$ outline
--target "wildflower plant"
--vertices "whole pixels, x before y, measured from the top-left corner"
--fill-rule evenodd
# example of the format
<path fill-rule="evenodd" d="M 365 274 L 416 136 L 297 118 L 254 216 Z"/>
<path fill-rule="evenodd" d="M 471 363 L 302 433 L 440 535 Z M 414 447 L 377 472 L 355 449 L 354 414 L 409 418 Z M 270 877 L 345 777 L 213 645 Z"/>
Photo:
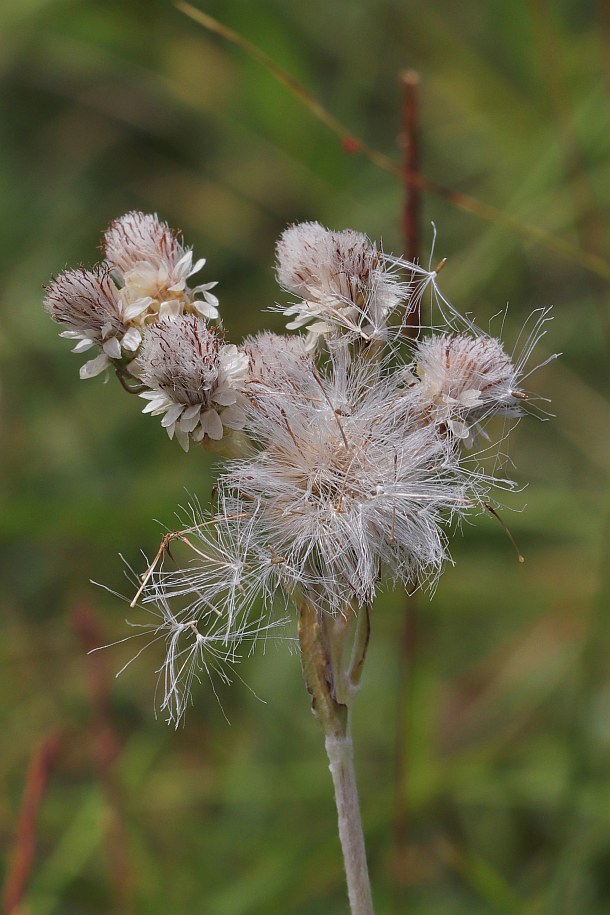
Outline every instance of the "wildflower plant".
<path fill-rule="evenodd" d="M 237 345 L 227 342 L 212 284 L 188 285 L 204 265 L 167 225 L 154 216 L 132 211 L 110 225 L 103 238 L 104 262 L 93 269 L 68 270 L 48 285 L 44 306 L 79 352 L 95 348 L 97 354 L 80 369 L 81 379 L 113 371 L 124 387 L 146 401 L 143 412 L 161 418 L 161 424 L 185 451 L 194 443 L 231 455 L 216 482 L 214 503 L 207 511 L 194 504 L 182 530 L 167 535 L 138 585 L 134 599 L 146 616 L 135 632 L 144 640 L 136 658 L 152 642 L 164 642 L 167 653 L 159 673 L 159 706 L 171 724 L 181 723 L 200 676 L 228 681 L 231 666 L 294 613 L 305 682 L 324 733 L 334 787 L 351 909 L 354 915 L 369 915 L 373 911 L 355 780 L 350 725 L 353 700 L 360 686 L 377 592 L 388 584 L 433 589 L 449 556 L 448 535 L 461 519 L 489 507 L 495 487 L 513 489 L 513 482 L 497 477 L 497 450 L 492 441 L 494 415 L 513 422 L 534 399 L 524 387 L 527 361 L 545 329 L 548 311 L 536 312 L 520 356 L 511 357 L 501 343 L 461 316 L 439 292 L 437 272 L 386 254 L 359 231 L 330 231 L 317 223 L 292 225 L 277 243 L 277 279 L 291 302 L 274 308 L 288 317 L 288 336 L 262 332 Z M 182 567 L 167 563 L 168 545 L 177 538 L 189 548 L 190 560 Z M 432 305 L 426 325 L 420 319 L 424 296 Z M 484 461 L 491 448 L 495 461 Z"/>

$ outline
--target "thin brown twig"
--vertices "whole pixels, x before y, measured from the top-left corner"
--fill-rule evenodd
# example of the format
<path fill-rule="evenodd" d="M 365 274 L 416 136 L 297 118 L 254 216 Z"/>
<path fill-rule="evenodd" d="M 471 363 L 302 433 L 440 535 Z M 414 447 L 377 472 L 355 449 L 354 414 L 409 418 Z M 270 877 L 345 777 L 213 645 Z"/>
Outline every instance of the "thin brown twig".
<path fill-rule="evenodd" d="M 421 188 L 411 180 L 411 175 L 419 172 L 420 163 L 419 146 L 419 96 L 420 78 L 418 73 L 412 69 L 402 72 L 400 79 L 402 90 L 402 142 L 404 153 L 405 190 L 402 214 L 402 229 L 404 241 L 404 252 L 408 261 L 417 262 L 420 254 L 420 230 Z M 420 322 L 420 303 L 417 299 L 406 315 L 404 324 L 406 336 L 417 338 Z"/>
<path fill-rule="evenodd" d="M 172 531 L 165 534 L 162 538 L 157 553 L 140 579 L 140 584 L 136 593 L 130 604 L 130 608 L 135 607 L 139 599 L 158 564 L 162 558 L 165 552 L 169 552 L 169 544 L 174 540 L 178 540 L 184 543 L 195 553 L 205 560 L 210 558 L 196 548 L 186 536 L 187 533 L 191 533 L 198 530 L 198 525 L 196 525 L 179 531 Z M 202 522 L 201 526 L 212 525 L 219 522 L 217 518 L 213 518 L 205 522 Z M 247 513 L 241 513 L 236 515 L 226 516 L 231 519 L 238 519 L 242 517 L 247 517 Z"/>
<path fill-rule="evenodd" d="M 23 799 L 17 825 L 15 846 L 8 868 L 3 893 L 3 902 L 5 915 L 19 915 L 23 912 L 22 903 L 35 858 L 37 825 L 40 808 L 47 790 L 49 780 L 60 745 L 59 734 L 52 732 L 44 738 L 33 752 L 27 772 Z"/>
<path fill-rule="evenodd" d="M 263 66 L 272 76 L 288 88 L 316 118 L 338 137 L 343 148 L 350 153 L 360 153 L 373 164 L 403 181 L 405 177 L 405 169 L 383 153 L 369 146 L 355 136 L 307 90 L 258 47 L 227 26 L 183 0 L 173 0 L 177 9 L 213 33 L 218 35 L 240 49 Z M 540 227 L 523 221 L 500 209 L 461 192 L 455 191 L 429 179 L 420 173 L 409 169 L 406 173 L 413 186 L 442 199 L 453 206 L 492 224 L 501 225 L 528 240 L 537 242 L 571 260 L 590 272 L 596 274 L 606 280 L 610 280 L 610 263 L 607 259 L 589 251 L 580 250 L 568 241 Z"/>
<path fill-rule="evenodd" d="M 562 150 L 566 175 L 574 206 L 574 222 L 579 245 L 582 250 L 597 256 L 607 250 L 607 240 L 603 214 L 588 175 L 585 150 L 574 126 L 573 115 L 570 99 L 570 85 L 564 62 L 559 33 L 547 0 L 529 0 L 530 16 L 540 51 L 537 55 L 548 90 L 550 106 L 556 122 L 559 142 Z M 608 308 L 608 287 L 596 276 L 591 278 L 593 294 L 595 298 L 605 336 L 607 347 L 610 351 L 610 320 Z"/>

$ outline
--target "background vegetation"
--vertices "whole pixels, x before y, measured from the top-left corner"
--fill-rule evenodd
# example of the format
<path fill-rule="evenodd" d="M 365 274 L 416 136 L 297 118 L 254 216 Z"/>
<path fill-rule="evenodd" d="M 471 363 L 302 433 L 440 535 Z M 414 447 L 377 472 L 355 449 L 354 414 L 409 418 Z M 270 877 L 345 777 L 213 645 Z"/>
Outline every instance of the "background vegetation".
<path fill-rule="evenodd" d="M 240 682 L 220 693 L 227 720 L 205 683 L 184 728 L 175 733 L 153 717 L 156 654 L 152 650 L 115 682 L 111 676 L 129 656 L 129 647 L 86 658 L 85 647 L 124 637 L 126 606 L 88 580 L 128 592 L 118 551 L 139 568 L 155 547 L 187 489 L 207 500 L 214 467 L 196 450 L 186 457 L 117 385 L 77 381 L 78 362 L 40 307 L 42 283 L 68 265 L 97 260 L 100 229 L 130 207 L 159 212 L 207 258 L 206 279 L 218 278 L 224 318 L 233 340 L 264 325 L 281 326 L 262 310 L 279 296 L 272 270 L 274 241 L 288 222 L 306 219 L 365 231 L 400 252 L 401 181 L 341 147 L 336 137 L 259 65 L 160 0 L 4 0 L 0 6 L 1 450 L 0 834 L 13 881 L 16 831 L 29 761 L 49 762 L 22 911 L 38 915 L 102 913 L 332 915 L 346 910 L 330 780 L 294 652 L 282 643 L 244 662 L 238 671 L 266 705 Z M 610 907 L 610 646 L 608 522 L 609 394 L 607 385 L 610 273 L 606 258 L 610 199 L 610 8 L 581 0 L 461 0 L 334 0 L 206 0 L 205 9 L 257 44 L 298 79 L 358 137 L 400 162 L 400 70 L 419 70 L 422 169 L 426 176 L 569 241 L 576 258 L 426 193 L 422 210 L 423 254 L 427 260 L 434 220 L 439 234 L 435 257 L 447 256 L 442 288 L 460 308 L 474 313 L 482 327 L 510 301 L 504 336 L 511 342 L 533 308 L 553 303 L 555 318 L 539 354 L 565 353 L 535 377 L 535 388 L 553 399 L 553 422 L 522 421 L 510 445 L 517 479 L 528 485 L 504 513 L 527 561 L 520 567 L 499 525 L 485 516 L 454 539 L 454 559 L 433 600 L 389 594 L 375 612 L 373 643 L 356 712 L 357 760 L 373 881 L 379 914 L 607 913 Z"/>

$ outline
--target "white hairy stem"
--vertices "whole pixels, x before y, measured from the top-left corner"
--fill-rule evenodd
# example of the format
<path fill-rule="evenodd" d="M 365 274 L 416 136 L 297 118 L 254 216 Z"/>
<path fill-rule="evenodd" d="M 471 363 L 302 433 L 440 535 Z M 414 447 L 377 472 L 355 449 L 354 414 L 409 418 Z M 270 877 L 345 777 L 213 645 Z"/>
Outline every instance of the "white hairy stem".
<path fill-rule="evenodd" d="M 373 905 L 366 856 L 354 766 L 352 741 L 349 733 L 340 738 L 327 734 L 325 742 L 334 789 L 338 816 L 338 828 L 343 853 L 349 900 L 352 915 L 373 915 Z"/>

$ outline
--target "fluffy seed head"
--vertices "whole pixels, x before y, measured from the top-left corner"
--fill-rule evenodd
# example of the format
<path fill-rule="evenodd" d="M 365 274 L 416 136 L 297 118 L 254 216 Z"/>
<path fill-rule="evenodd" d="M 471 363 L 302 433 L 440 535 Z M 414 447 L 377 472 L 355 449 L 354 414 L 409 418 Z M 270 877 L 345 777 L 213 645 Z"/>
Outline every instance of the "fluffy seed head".
<path fill-rule="evenodd" d="M 463 513 L 472 503 L 468 488 L 433 426 L 418 424 L 397 395 L 398 375 L 378 375 L 364 363 L 356 366 L 348 379 L 319 379 L 317 395 L 292 406 L 287 400 L 283 409 L 272 416 L 251 411 L 249 426 L 261 449 L 253 459 L 235 463 L 221 482 L 224 491 L 233 495 L 232 513 L 255 512 L 259 533 L 274 556 L 281 557 L 293 578 L 292 586 L 314 588 L 318 602 L 331 612 L 338 612 L 349 593 L 360 604 L 371 602 L 379 584 L 382 565 L 389 569 L 390 575 L 412 586 L 415 580 L 435 579 L 447 554 L 442 526 L 449 516 Z"/>
<path fill-rule="evenodd" d="M 248 383 L 279 388 L 292 368 L 296 366 L 306 367 L 310 372 L 313 365 L 311 355 L 307 349 L 304 338 L 300 335 L 278 335 L 267 331 L 245 338 L 241 348 L 248 356 L 249 360 L 248 377 Z"/>

